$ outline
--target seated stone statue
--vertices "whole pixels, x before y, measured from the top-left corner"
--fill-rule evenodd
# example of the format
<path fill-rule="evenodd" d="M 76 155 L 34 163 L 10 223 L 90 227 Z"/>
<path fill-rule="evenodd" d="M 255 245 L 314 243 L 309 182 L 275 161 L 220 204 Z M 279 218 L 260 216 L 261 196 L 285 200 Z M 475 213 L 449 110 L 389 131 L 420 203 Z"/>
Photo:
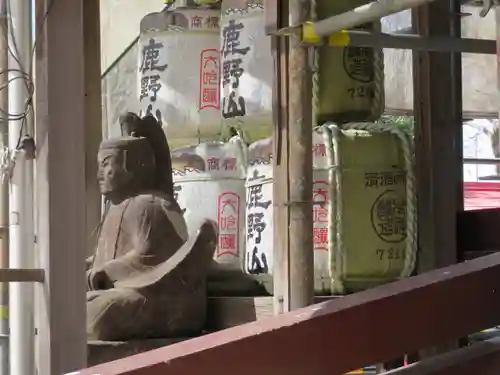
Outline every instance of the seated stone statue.
<path fill-rule="evenodd" d="M 96 254 L 88 260 L 87 325 L 87 332 L 89 340 L 116 341 L 193 335 L 199 332 L 204 325 L 206 305 L 206 276 L 211 264 L 217 241 L 217 225 L 210 221 L 200 222 L 189 235 L 180 209 L 175 199 L 157 186 L 155 154 L 147 138 L 127 136 L 102 142 L 98 156 L 99 170 L 98 177 L 101 191 L 108 203 L 107 208 L 100 230 Z"/>

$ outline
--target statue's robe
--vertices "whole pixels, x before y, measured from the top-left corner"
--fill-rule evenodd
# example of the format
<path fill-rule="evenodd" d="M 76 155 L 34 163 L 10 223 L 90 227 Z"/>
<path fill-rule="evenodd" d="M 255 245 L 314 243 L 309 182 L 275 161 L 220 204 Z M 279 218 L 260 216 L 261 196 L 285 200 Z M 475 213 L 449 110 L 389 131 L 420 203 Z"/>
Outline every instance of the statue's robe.
<path fill-rule="evenodd" d="M 120 203 L 109 207 L 101 229 L 96 253 L 93 259 L 92 270 L 96 271 L 103 270 L 113 284 L 113 288 L 101 290 L 89 290 L 87 294 L 87 332 L 89 339 L 111 341 L 152 338 L 187 335 L 199 332 L 204 324 L 206 305 L 206 288 L 205 279 L 215 250 L 217 233 L 212 223 L 206 223 L 200 226 L 203 230 L 199 231 L 187 242 L 189 236 L 181 211 L 175 200 L 161 193 L 147 193 L 129 198 Z"/>

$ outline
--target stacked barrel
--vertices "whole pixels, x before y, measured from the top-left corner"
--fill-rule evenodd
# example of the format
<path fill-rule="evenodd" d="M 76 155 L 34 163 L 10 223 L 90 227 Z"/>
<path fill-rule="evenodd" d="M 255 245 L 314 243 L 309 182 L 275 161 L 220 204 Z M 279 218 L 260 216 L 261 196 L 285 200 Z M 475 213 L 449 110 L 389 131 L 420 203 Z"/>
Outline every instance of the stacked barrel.
<path fill-rule="evenodd" d="M 221 268 L 239 271 L 256 280 L 273 281 L 273 180 L 272 109 L 273 65 L 270 38 L 265 35 L 263 0 L 184 1 L 181 5 L 178 0 L 161 12 L 147 15 L 141 22 L 138 99 L 142 114 L 152 114 L 162 123 L 172 149 L 175 190 L 188 223 L 198 216 L 209 217 L 218 223 L 220 234 L 215 259 Z M 407 276 L 413 269 L 416 249 L 415 228 L 412 138 L 390 124 L 377 121 L 384 111 L 384 74 L 382 49 L 345 46 L 341 47 L 315 46 L 313 94 L 312 98 L 315 122 L 313 132 L 314 187 L 313 192 L 315 287 L 318 294 L 349 293 Z M 317 0 L 312 7 L 319 20 L 343 12 L 368 1 L 344 1 Z M 361 26 L 362 30 L 377 31 L 380 27 L 379 21 Z"/>

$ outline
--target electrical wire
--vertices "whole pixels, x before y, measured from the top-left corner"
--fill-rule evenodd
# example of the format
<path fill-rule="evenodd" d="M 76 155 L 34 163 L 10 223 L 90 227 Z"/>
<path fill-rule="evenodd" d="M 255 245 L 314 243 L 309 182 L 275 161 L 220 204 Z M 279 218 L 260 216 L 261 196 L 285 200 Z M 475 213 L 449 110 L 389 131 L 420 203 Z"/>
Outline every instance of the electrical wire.
<path fill-rule="evenodd" d="M 6 9 L 8 24 L 9 36 L 6 36 L 8 48 L 8 52 L 11 58 L 15 61 L 19 68 L 10 68 L 5 71 L 0 72 L 0 74 L 4 74 L 13 75 L 13 77 L 8 79 L 7 84 L 0 87 L 0 90 L 4 89 L 13 82 L 20 79 L 23 81 L 27 91 L 27 97 L 21 113 L 11 113 L 7 110 L 4 109 L 0 110 L 0 120 L 9 122 L 12 121 L 22 121 L 16 144 L 16 151 L 20 148 L 28 117 L 32 110 L 33 98 L 35 89 L 32 77 L 26 70 L 22 62 L 16 38 L 13 31 L 14 26 L 12 21 L 11 0 L 7 0 L 6 5 Z"/>
<path fill-rule="evenodd" d="M 6 0 L 6 12 L 8 23 L 9 37 L 5 36 L 9 40 L 7 40 L 8 50 L 9 54 L 18 66 L 18 69 L 10 68 L 0 72 L 0 74 L 8 74 L 16 73 L 13 78 L 9 78 L 6 84 L 0 87 L 0 90 L 4 89 L 15 80 L 23 80 L 28 94 L 21 113 L 9 113 L 8 110 L 0 109 L 0 121 L 22 121 L 16 144 L 16 149 L 20 148 L 24 136 L 31 136 L 29 130 L 25 133 L 29 116 L 33 119 L 34 111 L 34 106 L 33 99 L 35 92 L 35 86 L 33 78 L 33 67 L 34 57 L 38 40 L 42 34 L 44 25 L 50 12 L 53 7 L 55 0 L 51 0 L 47 7 L 46 11 L 42 14 L 36 16 L 37 21 L 35 25 L 39 27 L 36 31 L 31 53 L 28 57 L 28 67 L 25 66 L 21 60 L 21 54 L 19 50 L 17 41 L 13 31 L 14 27 L 12 19 L 11 6 L 11 0 Z"/>
<path fill-rule="evenodd" d="M 26 99 L 23 105 L 21 113 L 11 113 L 8 108 L 0 108 L 0 122 L 7 123 L 14 121 L 21 121 L 21 125 L 19 131 L 15 148 L 12 150 L 6 145 L 2 145 L 0 161 L 0 180 L 3 182 L 11 176 L 17 158 L 24 148 L 25 144 L 24 139 L 29 138 L 33 139 L 33 135 L 29 134 L 33 129 L 28 129 L 27 122 L 34 123 L 34 105 L 33 100 L 35 92 L 35 86 L 33 78 L 33 65 L 37 42 L 43 34 L 43 28 L 50 12 L 54 4 L 55 0 L 51 0 L 44 13 L 36 16 L 36 25 L 40 28 L 36 31 L 33 44 L 30 48 L 30 53 L 25 57 L 28 61 L 23 62 L 14 31 L 14 27 L 12 17 L 12 0 L 2 0 L 5 1 L 1 16 L 6 17 L 7 25 L 8 35 L 4 34 L 8 55 L 17 67 L 9 67 L 0 71 L 0 75 L 6 74 L 8 78 L 4 84 L 0 85 L 0 90 L 8 89 L 9 85 L 18 80 L 22 80 L 26 89 Z M 31 18 L 28 22 L 32 22 Z"/>

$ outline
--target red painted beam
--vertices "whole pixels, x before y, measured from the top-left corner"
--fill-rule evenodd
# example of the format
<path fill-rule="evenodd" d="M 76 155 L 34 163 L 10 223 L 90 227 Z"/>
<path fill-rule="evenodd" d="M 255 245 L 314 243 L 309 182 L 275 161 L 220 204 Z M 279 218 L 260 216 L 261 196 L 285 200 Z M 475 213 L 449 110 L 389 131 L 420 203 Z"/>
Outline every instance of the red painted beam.
<path fill-rule="evenodd" d="M 429 346 L 500 324 L 500 253 L 438 270 L 335 300 L 315 305 L 282 315 L 244 325 L 81 371 L 78 375 L 218 375 L 225 374 L 252 375 L 259 373 L 277 375 L 340 374 Z"/>
<path fill-rule="evenodd" d="M 462 348 L 415 363 L 408 366 L 384 373 L 386 375 L 481 375 L 497 375 L 500 367 L 500 338 L 495 338 Z"/>

